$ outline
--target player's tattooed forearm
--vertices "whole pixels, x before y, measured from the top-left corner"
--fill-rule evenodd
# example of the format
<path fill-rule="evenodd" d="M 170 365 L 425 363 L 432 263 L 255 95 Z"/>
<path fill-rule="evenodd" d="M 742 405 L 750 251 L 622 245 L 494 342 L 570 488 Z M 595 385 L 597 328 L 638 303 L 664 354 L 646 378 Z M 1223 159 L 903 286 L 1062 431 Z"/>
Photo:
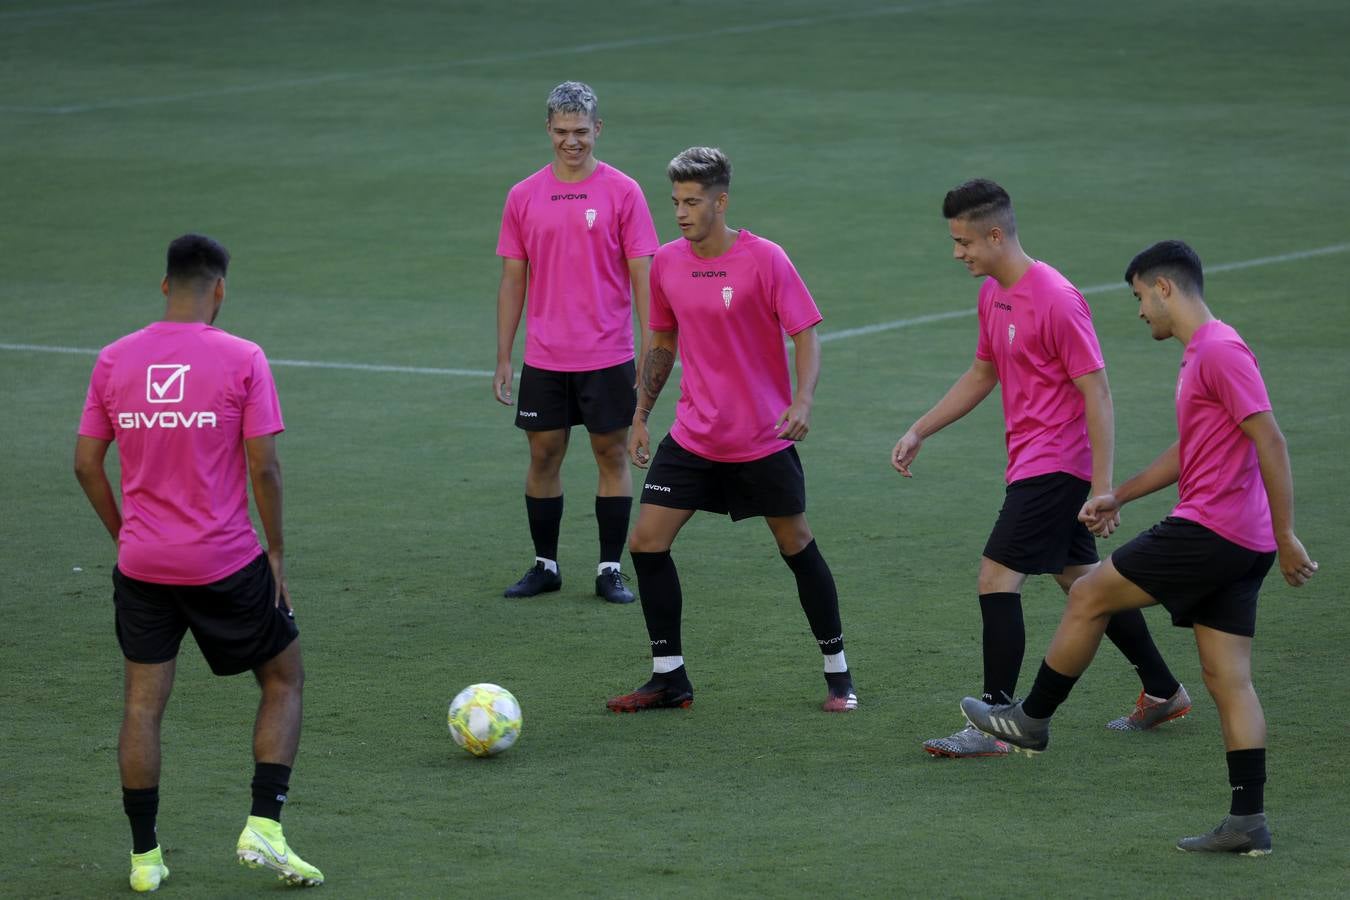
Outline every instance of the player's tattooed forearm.
<path fill-rule="evenodd" d="M 660 347 L 650 349 L 643 367 L 642 377 L 643 388 L 653 400 L 659 396 L 673 368 L 674 356 L 670 350 Z"/>

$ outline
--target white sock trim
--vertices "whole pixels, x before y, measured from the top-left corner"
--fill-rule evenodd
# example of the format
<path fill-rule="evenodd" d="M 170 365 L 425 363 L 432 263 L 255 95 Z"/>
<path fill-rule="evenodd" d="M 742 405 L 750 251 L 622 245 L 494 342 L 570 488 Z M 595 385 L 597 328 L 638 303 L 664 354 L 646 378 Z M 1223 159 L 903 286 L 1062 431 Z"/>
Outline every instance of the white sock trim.
<path fill-rule="evenodd" d="M 653 674 L 667 674 L 675 670 L 684 665 L 684 661 L 682 655 L 678 656 L 669 656 L 653 657 Z"/>
<path fill-rule="evenodd" d="M 619 562 L 600 562 L 597 568 L 597 575 L 604 574 L 608 569 L 612 569 L 616 571 L 621 571 L 621 567 Z"/>
<path fill-rule="evenodd" d="M 542 563 L 546 570 L 554 574 L 558 574 L 559 570 L 557 562 L 553 560 L 535 556 L 536 563 Z"/>
<path fill-rule="evenodd" d="M 848 668 L 845 658 L 845 653 L 842 651 L 835 654 L 830 654 L 824 655 L 824 671 L 828 673 L 840 673 L 847 672 Z"/>

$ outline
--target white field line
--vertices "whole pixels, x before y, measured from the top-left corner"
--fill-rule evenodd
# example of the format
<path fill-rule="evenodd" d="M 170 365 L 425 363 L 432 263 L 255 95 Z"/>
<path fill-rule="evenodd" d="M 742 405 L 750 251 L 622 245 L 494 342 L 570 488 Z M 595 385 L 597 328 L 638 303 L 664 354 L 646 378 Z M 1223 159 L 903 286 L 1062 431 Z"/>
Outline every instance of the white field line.
<path fill-rule="evenodd" d="M 975 315 L 978 308 L 973 307 L 900 319 L 821 334 L 820 341 L 827 342 L 880 333 L 926 323 Z M 1282 263 L 1320 256 L 1342 253 L 1350 249 L 1350 242 L 1323 247 L 1204 267 L 1206 274 L 1233 271 Z M 1129 287 L 1122 281 L 1094 285 L 1081 289 L 1081 293 L 1086 296 L 1117 290 L 1125 293 Z"/>
<path fill-rule="evenodd" d="M 837 13 L 771 20 L 692 33 L 653 35 L 559 47 L 349 72 L 338 72 L 174 94 L 113 99 L 88 103 L 48 106 L 0 105 L 0 113 L 24 113 L 54 115 L 71 115 L 101 110 L 125 108 L 328 84 L 483 65 L 491 65 L 617 50 L 701 41 L 708 38 L 754 34 L 781 29 L 812 27 L 837 22 L 865 20 L 985 2 L 990 0 L 931 0 Z"/>
<path fill-rule="evenodd" d="M 489 370 L 358 363 L 283 359 L 270 359 L 271 366 L 443 376 L 456 376 L 490 378 L 494 373 Z M 974 315 L 975 308 L 962 309 L 918 316 L 849 329 L 825 333 L 820 336 L 822 343 L 885 332 L 933 322 Z M 1350 251 L 1350 242 L 1205 267 L 1207 274 L 1235 271 L 1289 262 Z M 96 356 L 99 349 L 19 343 L 0 343 L 0 351 Z M 1089 286 L 1081 291 L 1084 295 L 1097 294 L 1117 289 L 1123 291 L 1127 288 L 1122 281 Z"/>

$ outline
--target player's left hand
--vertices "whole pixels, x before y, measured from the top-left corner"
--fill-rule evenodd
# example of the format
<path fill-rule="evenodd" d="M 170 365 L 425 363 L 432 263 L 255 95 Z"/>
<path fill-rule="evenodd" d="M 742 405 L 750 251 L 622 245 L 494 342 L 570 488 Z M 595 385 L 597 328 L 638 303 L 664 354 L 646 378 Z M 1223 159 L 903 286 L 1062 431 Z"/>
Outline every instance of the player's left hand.
<path fill-rule="evenodd" d="M 1120 526 L 1120 505 L 1113 493 L 1104 493 L 1092 497 L 1083 505 L 1078 516 L 1079 521 L 1085 524 L 1091 533 L 1100 538 L 1107 538 Z"/>
<path fill-rule="evenodd" d="M 1287 583 L 1295 587 L 1299 587 L 1308 582 L 1319 569 L 1318 563 L 1310 559 L 1309 555 L 1299 539 L 1291 534 L 1288 539 L 1278 541 L 1278 559 L 1280 570 Z"/>
<path fill-rule="evenodd" d="M 779 417 L 775 424 L 778 438 L 793 441 L 800 441 L 804 439 L 809 431 L 810 405 L 799 401 L 795 401 Z"/>

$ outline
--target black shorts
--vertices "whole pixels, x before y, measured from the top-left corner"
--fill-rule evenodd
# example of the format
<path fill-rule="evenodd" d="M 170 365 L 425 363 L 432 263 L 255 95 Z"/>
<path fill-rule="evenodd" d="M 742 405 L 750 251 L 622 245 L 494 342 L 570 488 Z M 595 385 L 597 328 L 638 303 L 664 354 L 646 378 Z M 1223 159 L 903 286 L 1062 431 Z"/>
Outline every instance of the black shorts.
<path fill-rule="evenodd" d="M 1111 561 L 1121 575 L 1142 589 L 1167 609 L 1175 626 L 1190 628 L 1197 623 L 1223 632 L 1250 637 L 1255 633 L 1257 601 L 1261 585 L 1277 554 L 1252 550 L 1227 540 L 1199 523 L 1169 516 L 1112 553 Z"/>
<path fill-rule="evenodd" d="M 1093 534 L 1076 518 L 1092 489 L 1090 483 L 1067 473 L 1055 472 L 1016 481 L 1007 486 L 1004 503 L 983 552 L 985 557 L 1022 574 L 1059 574 L 1067 567 L 1095 564 L 1099 559 Z"/>
<path fill-rule="evenodd" d="M 583 423 L 589 433 L 603 434 L 630 427 L 636 408 L 635 383 L 636 379 L 635 362 L 629 362 L 599 370 L 571 372 L 547 370 L 524 365 L 519 383 L 516 426 L 526 431 L 543 431 L 564 429 Z"/>
<path fill-rule="evenodd" d="M 718 462 L 702 457 L 683 448 L 668 434 L 659 445 L 647 475 L 641 499 L 641 503 L 686 510 L 692 509 L 730 515 L 733 522 L 754 516 L 786 517 L 804 513 L 806 505 L 804 472 L 795 447 L 789 447 L 760 459 L 737 463 Z"/>
<path fill-rule="evenodd" d="M 231 675 L 253 669 L 276 656 L 298 637 L 298 628 L 287 610 L 274 606 L 275 580 L 265 551 L 233 574 L 207 585 L 169 585 L 131 579 L 114 567 L 113 574 L 116 633 L 123 653 L 130 662 L 154 664 L 175 660 L 184 632 L 189 629 L 214 674 Z"/>

